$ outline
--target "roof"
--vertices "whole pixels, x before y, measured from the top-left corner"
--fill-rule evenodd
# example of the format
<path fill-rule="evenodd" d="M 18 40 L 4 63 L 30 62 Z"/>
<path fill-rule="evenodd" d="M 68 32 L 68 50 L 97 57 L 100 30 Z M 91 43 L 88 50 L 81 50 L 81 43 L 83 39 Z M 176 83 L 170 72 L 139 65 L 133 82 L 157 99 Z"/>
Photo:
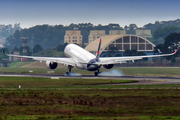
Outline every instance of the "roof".
<path fill-rule="evenodd" d="M 100 49 L 103 49 L 113 41 L 120 37 L 124 36 L 122 35 L 107 35 L 100 37 L 102 38 L 101 47 Z M 89 51 L 97 51 L 99 43 L 99 39 L 97 39 L 95 40 L 88 45 L 85 49 Z"/>
<path fill-rule="evenodd" d="M 102 39 L 101 46 L 101 50 L 103 50 L 110 44 L 114 41 L 125 36 L 135 36 L 143 39 L 149 43 L 154 47 L 155 47 L 155 45 L 149 41 L 147 39 L 140 36 L 135 35 L 123 34 L 121 35 L 106 35 L 101 37 Z M 95 40 L 88 45 L 85 49 L 89 51 L 97 51 L 99 43 L 99 38 Z"/>

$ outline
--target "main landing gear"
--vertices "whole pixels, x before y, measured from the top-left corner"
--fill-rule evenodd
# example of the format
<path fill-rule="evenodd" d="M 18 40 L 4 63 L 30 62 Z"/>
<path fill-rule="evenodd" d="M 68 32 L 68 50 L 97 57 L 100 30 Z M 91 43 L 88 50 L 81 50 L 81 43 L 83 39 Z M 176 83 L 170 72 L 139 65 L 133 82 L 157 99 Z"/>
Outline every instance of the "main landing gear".
<path fill-rule="evenodd" d="M 98 76 L 99 73 L 101 73 L 99 70 L 93 74 L 96 76 Z"/>
<path fill-rule="evenodd" d="M 71 70 L 73 67 L 74 66 L 68 65 L 69 72 L 66 72 L 67 75 L 70 75 L 72 73 Z"/>

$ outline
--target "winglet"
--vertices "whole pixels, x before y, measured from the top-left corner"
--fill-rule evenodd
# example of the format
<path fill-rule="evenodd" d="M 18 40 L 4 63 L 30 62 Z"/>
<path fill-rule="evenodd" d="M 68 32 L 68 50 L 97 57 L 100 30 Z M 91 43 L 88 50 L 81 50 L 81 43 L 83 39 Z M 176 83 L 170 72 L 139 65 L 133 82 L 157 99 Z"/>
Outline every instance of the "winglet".
<path fill-rule="evenodd" d="M 99 61 L 100 52 L 101 42 L 102 41 L 100 37 L 98 49 L 96 57 L 97 61 Z"/>
<path fill-rule="evenodd" d="M 172 54 L 176 54 L 178 50 L 177 48 L 177 50 Z"/>

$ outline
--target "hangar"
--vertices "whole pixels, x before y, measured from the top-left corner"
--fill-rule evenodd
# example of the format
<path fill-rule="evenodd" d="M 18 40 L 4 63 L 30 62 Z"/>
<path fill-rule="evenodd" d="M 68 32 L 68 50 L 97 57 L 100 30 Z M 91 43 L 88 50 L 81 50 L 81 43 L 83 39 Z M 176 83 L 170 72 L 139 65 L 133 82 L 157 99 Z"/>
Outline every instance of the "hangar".
<path fill-rule="evenodd" d="M 148 55 L 153 54 L 154 49 L 155 45 L 151 42 L 145 38 L 144 38 L 140 36 L 127 34 L 122 34 L 124 35 L 108 35 L 102 36 L 101 51 L 103 51 L 103 54 L 102 52 L 101 56 L 105 53 L 107 53 L 110 48 L 113 47 L 117 48 L 119 53 L 123 54 L 122 53 L 126 50 L 128 49 L 130 50 L 137 49 L 135 50 L 143 52 Z M 94 54 L 96 54 L 99 43 L 99 39 L 97 39 L 95 40 L 88 45 L 85 49 L 89 51 Z"/>

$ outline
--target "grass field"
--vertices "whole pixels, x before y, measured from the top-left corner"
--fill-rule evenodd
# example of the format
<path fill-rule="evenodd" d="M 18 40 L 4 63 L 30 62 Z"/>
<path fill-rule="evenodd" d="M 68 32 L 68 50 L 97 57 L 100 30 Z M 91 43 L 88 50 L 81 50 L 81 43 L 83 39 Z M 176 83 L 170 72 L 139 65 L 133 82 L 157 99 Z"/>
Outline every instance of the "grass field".
<path fill-rule="evenodd" d="M 177 67 L 130 67 L 126 68 L 128 67 L 122 67 L 124 68 L 120 68 L 124 73 L 128 75 L 143 76 L 180 76 L 180 69 L 179 67 L 175 68 Z"/>
<path fill-rule="evenodd" d="M 0 90 L 18 90 L 19 85 L 21 85 L 21 90 L 60 90 L 83 89 L 81 90 L 88 89 L 167 89 L 171 88 L 174 89 L 178 89 L 180 86 L 180 84 L 164 85 L 122 85 L 122 83 L 126 83 L 137 82 L 136 80 L 120 80 L 110 79 L 112 80 L 106 79 L 94 79 L 76 78 L 61 78 L 57 79 L 45 78 L 27 77 L 0 77 Z"/>
<path fill-rule="evenodd" d="M 174 68 L 166 67 L 162 68 L 164 67 L 114 67 L 112 70 L 116 69 L 114 70 L 122 71 L 125 75 L 142 76 L 180 76 L 180 68 L 178 67 L 176 68 L 175 66 Z M 31 73 L 36 74 L 40 73 L 47 74 L 49 70 L 51 74 L 64 74 L 68 71 L 67 67 L 60 67 L 54 70 L 51 70 L 45 67 L 46 68 L 21 68 L 17 67 L 19 68 L 14 68 L 10 67 L 12 68 L 0 68 L 0 73 L 29 73 L 30 70 L 34 72 Z M 94 74 L 94 72 L 92 72 L 75 68 L 73 68 L 72 71 L 76 73 L 85 74 Z M 102 68 L 101 71 L 104 72 L 111 71 L 104 68 Z"/>
<path fill-rule="evenodd" d="M 180 91 L 178 88 L 180 85 L 166 85 L 156 86 L 152 85 L 140 86 L 132 86 L 128 85 L 124 86 L 120 85 L 112 86 L 106 84 L 113 84 L 128 82 L 135 82 L 137 81 L 125 80 L 121 80 L 83 79 L 74 78 L 68 79 L 33 78 L 13 77 L 0 77 L 0 119 L 18 119 L 22 120 L 29 119 L 58 119 L 70 119 L 77 120 L 81 119 L 108 120 L 171 120 L 180 120 Z M 22 88 L 18 89 L 18 84 L 22 84 Z"/>
<path fill-rule="evenodd" d="M 166 119 L 179 120 L 180 112 L 180 91 L 178 90 L 125 90 L 98 90 L 94 89 L 92 90 L 65 90 L 67 91 L 61 90 L 32 90 L 0 91 L 0 113 L 1 111 L 0 118 L 3 119 L 64 119 L 92 119 L 113 120 L 117 119 L 124 120 L 162 120 Z"/>
<path fill-rule="evenodd" d="M 116 80 L 98 79 L 91 79 L 73 78 L 62 78 L 58 79 L 44 78 L 26 77 L 0 77 L 0 89 L 4 90 L 7 89 L 11 90 L 16 89 L 17 89 L 20 84 L 22 87 L 22 89 L 50 89 L 48 90 L 59 89 L 75 88 L 79 89 L 80 88 L 104 88 L 108 86 L 108 84 L 119 84 L 123 83 L 138 82 L 134 80 Z M 110 86 L 107 88 L 111 87 L 113 86 Z M 98 86 L 99 85 L 101 86 Z"/>
<path fill-rule="evenodd" d="M 132 80 L 121 80 L 81 79 L 68 78 L 66 79 L 34 78 L 12 77 L 0 77 L 0 119 L 18 119 L 22 120 L 29 119 L 54 119 L 70 119 L 77 120 L 81 119 L 110 120 L 180 120 L 180 91 L 179 89 L 180 85 L 138 85 L 134 86 L 128 85 L 115 85 L 113 86 L 109 84 L 114 84 L 128 82 L 137 82 Z M 133 67 L 115 67 L 115 69 L 120 70 L 126 75 L 147 76 L 180 76 L 180 68 L 162 68 L 140 67 L 141 68 Z M 19 64 L 15 64 L 10 68 L 0 68 L 0 73 L 28 73 L 31 69 L 31 73 L 36 74 L 40 73 L 47 74 L 48 70 L 52 74 L 64 74 L 68 69 L 65 67 L 58 68 L 53 71 L 46 68 L 21 68 Z M 87 74 L 93 74 L 93 72 L 89 72 L 84 70 L 80 70 L 76 68 L 72 68 L 76 73 Z M 19 83 L 22 88 L 18 89 Z M 106 69 L 102 68 L 102 71 L 107 71 Z"/>

